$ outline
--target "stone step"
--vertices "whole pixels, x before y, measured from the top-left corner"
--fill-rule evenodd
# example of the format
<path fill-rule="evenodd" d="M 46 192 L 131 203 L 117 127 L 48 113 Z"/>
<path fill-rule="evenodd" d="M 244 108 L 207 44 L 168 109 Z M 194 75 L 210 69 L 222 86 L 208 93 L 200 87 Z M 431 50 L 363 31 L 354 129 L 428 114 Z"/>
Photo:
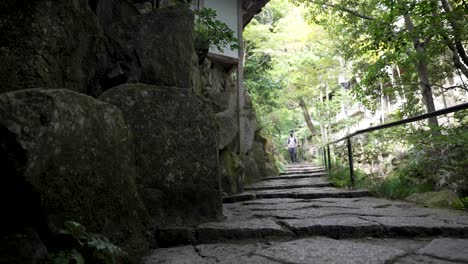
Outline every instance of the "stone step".
<path fill-rule="evenodd" d="M 334 216 L 316 219 L 293 219 L 279 220 L 258 218 L 239 221 L 212 222 L 199 225 L 195 228 L 164 228 L 157 231 L 156 238 L 160 246 L 165 247 L 187 244 L 200 244 L 221 242 L 233 240 L 264 238 L 284 238 L 324 236 L 335 239 L 362 238 L 371 237 L 377 238 L 390 237 L 451 237 L 468 238 L 468 229 L 466 225 L 455 223 L 447 223 L 443 221 L 424 217 L 385 217 L 378 219 L 374 217 L 347 217 L 343 218 Z"/>
<path fill-rule="evenodd" d="M 141 264 L 167 264 L 182 263 L 211 264 L 215 263 L 230 264 L 246 263 L 269 264 L 294 263 L 324 263 L 331 264 L 354 263 L 393 263 L 397 264 L 426 263 L 452 264 L 459 263 L 468 263 L 468 239 L 440 238 L 411 239 L 405 238 L 379 238 L 345 239 L 339 240 L 323 237 L 315 237 L 311 238 L 274 240 L 267 239 L 222 243 L 183 246 L 171 248 L 162 248 L 154 250 L 147 256 L 142 259 Z"/>
<path fill-rule="evenodd" d="M 324 166 L 319 166 L 312 164 L 289 164 L 284 167 L 289 168 L 294 168 L 292 169 L 297 168 L 321 168 Z"/>
<path fill-rule="evenodd" d="M 324 172 L 314 172 L 316 173 L 300 174 L 293 174 L 277 176 L 273 176 L 262 178 L 261 181 L 277 180 L 282 179 L 294 179 L 303 178 L 318 177 L 322 177 L 327 174 Z"/>
<path fill-rule="evenodd" d="M 257 199 L 256 198 L 255 194 L 246 192 L 243 193 L 234 195 L 225 197 L 223 199 L 223 203 L 231 203 L 244 201 L 251 200 Z"/>
<path fill-rule="evenodd" d="M 328 198 L 351 198 L 358 197 L 371 196 L 370 192 L 364 189 L 350 190 L 331 187 L 308 187 L 306 188 L 297 188 L 282 190 L 267 190 L 255 191 L 251 192 L 258 198 L 288 198 L 305 199 Z"/>
<path fill-rule="evenodd" d="M 301 168 L 286 168 L 285 171 L 305 171 L 309 170 L 314 171 L 319 170 L 323 170 L 326 168 L 322 167 L 305 167 Z"/>
<path fill-rule="evenodd" d="M 369 191 L 364 189 L 350 190 L 331 187 L 303 187 L 299 188 L 295 188 L 285 189 L 274 189 L 252 190 L 248 192 L 236 195 L 224 197 L 223 199 L 223 203 L 232 203 L 251 200 L 258 199 L 288 198 L 299 199 L 307 199 L 330 198 L 352 198 L 369 196 L 371 195 Z"/>
<path fill-rule="evenodd" d="M 362 197 L 358 198 L 287 199 L 260 199 L 229 204 L 225 204 L 226 221 L 206 223 L 192 228 L 164 228 L 157 231 L 156 237 L 161 246 L 172 246 L 180 244 L 199 244 L 248 239 L 265 238 L 278 238 L 287 239 L 294 238 L 324 236 L 335 239 L 361 238 L 372 237 L 376 238 L 391 237 L 434 237 L 439 236 L 468 238 L 468 216 L 466 212 L 444 209 L 423 208 L 410 203 L 394 201 L 371 197 Z"/>
<path fill-rule="evenodd" d="M 333 185 L 325 177 L 321 177 L 313 178 L 309 177 L 307 178 L 285 179 L 280 179 L 267 181 L 263 181 L 258 183 L 247 186 L 244 189 L 248 191 L 253 190 L 272 190 L 300 188 L 313 187 L 330 187 Z"/>
<path fill-rule="evenodd" d="M 299 174 L 307 174 L 321 172 L 325 172 L 325 170 L 321 169 L 316 169 L 314 170 L 287 170 L 283 172 L 280 173 L 280 175 Z"/>

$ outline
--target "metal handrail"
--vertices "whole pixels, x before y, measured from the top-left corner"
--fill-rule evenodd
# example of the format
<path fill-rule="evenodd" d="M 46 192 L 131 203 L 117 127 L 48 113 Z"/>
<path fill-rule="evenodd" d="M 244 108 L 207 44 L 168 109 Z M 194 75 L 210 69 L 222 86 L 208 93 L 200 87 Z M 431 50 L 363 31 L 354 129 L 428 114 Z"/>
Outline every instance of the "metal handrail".
<path fill-rule="evenodd" d="M 468 109 L 468 103 L 464 103 L 455 106 L 435 111 L 428 113 L 405 119 L 376 126 L 360 130 L 336 140 L 323 145 L 323 151 L 325 167 L 329 170 L 331 169 L 330 146 L 331 144 L 335 144 L 344 140 L 347 140 L 348 156 L 350 171 L 351 184 L 354 186 L 355 181 L 354 180 L 353 157 L 352 150 L 351 138 L 360 134 L 366 133 L 396 126 L 414 122 L 432 117 L 438 116 L 450 113 Z"/>

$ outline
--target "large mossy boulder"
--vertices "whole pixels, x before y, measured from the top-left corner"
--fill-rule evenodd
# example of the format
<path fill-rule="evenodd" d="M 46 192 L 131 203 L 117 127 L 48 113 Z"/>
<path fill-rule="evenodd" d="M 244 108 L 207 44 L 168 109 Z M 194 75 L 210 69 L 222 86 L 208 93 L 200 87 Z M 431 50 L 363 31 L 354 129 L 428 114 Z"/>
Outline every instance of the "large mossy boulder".
<path fill-rule="evenodd" d="M 194 26 L 194 16 L 192 11 L 187 8 L 164 8 L 158 9 L 151 13 L 137 16 L 121 21 L 114 23 L 105 30 L 111 39 L 122 45 L 128 54 L 133 54 L 138 58 L 142 69 L 140 81 L 142 83 L 154 85 L 191 88 L 192 57 L 194 50 L 193 46 Z"/>
<path fill-rule="evenodd" d="M 225 148 L 220 154 L 221 181 L 222 187 L 224 193 L 230 195 L 241 192 L 243 189 L 243 171 L 244 169 L 241 158 L 235 153 Z"/>
<path fill-rule="evenodd" d="M 137 192 L 133 137 L 125 122 L 121 112 L 114 106 L 94 99 L 88 96 L 63 89 L 31 89 L 0 94 L 0 159 L 2 174 L 0 187 L 2 220 L 1 234 L 22 234 L 26 230 L 33 230 L 29 234 L 37 233 L 48 249 L 54 243 L 52 234 L 62 228 L 65 221 L 71 220 L 81 223 L 91 232 L 101 233 L 129 252 L 131 256 L 137 256 L 147 249 L 146 229 L 149 224 L 149 217 Z"/>
<path fill-rule="evenodd" d="M 96 77 L 98 69 L 98 63 L 97 59 L 98 47 L 102 42 L 102 35 L 96 18 L 88 6 L 85 0 L 50 1 L 40 0 L 31 1 L 21 0 L 19 1 L 1 1 L 0 8 L 5 14 L 0 21 L 0 27 L 2 34 L 0 45 L 0 92 L 39 87 L 56 88 L 64 87 L 76 91 L 86 93 L 89 86 L 94 87 L 97 81 Z"/>
<path fill-rule="evenodd" d="M 246 184 L 250 184 L 255 183 L 261 181 L 262 176 L 263 178 L 262 172 L 259 167 L 257 162 L 252 154 L 247 154 L 249 155 L 245 155 L 241 156 L 242 162 L 243 162 L 244 170 L 243 183 Z"/>
<path fill-rule="evenodd" d="M 132 129 L 135 139 L 138 174 L 138 182 L 146 207 L 158 225 L 165 226 L 196 225 L 201 222 L 219 220 L 222 216 L 221 189 L 220 185 L 216 127 L 213 115 L 189 89 L 169 87 L 160 87 L 141 84 L 127 84 L 110 89 L 98 98 L 118 107 L 122 112 L 126 121 Z"/>
<path fill-rule="evenodd" d="M 237 88 L 236 80 L 233 75 L 232 71 L 228 71 L 225 67 L 218 63 L 213 62 L 208 59 L 206 59 L 203 64 L 199 66 L 199 74 L 200 78 L 199 82 L 200 88 L 199 88 L 201 96 L 209 100 L 213 110 L 217 113 L 228 111 L 235 112 L 237 108 L 239 99 Z"/>
<path fill-rule="evenodd" d="M 5 92 L 23 89 L 40 87 L 47 88 L 65 88 L 78 92 L 96 96 L 109 88 L 126 82 L 139 80 L 139 66 L 136 57 L 131 53 L 126 53 L 118 43 L 107 38 L 97 17 L 90 6 L 96 5 L 94 11 L 104 12 L 103 9 L 113 7 L 114 14 L 118 6 L 110 1 L 99 1 L 74 0 L 52 1 L 46 0 L 0 1 L 0 31 L 2 35 L 0 42 L 0 92 Z M 100 20 L 118 19 L 109 15 Z M 102 6 L 106 2 L 109 6 Z"/>
<path fill-rule="evenodd" d="M 105 30 L 111 25 L 116 22 L 126 21 L 132 17 L 139 15 L 138 10 L 135 5 L 131 4 L 129 0 L 90 0 L 88 2 L 91 9 L 96 15 L 100 23 Z"/>
<path fill-rule="evenodd" d="M 245 154 L 250 152 L 254 146 L 256 130 L 258 129 L 258 127 L 256 123 L 256 119 L 255 114 L 252 109 L 247 108 L 243 108 L 241 111 L 240 116 L 240 122 L 241 138 L 240 142 L 241 146 L 240 148 L 242 153 Z"/>
<path fill-rule="evenodd" d="M 239 121 L 236 112 L 228 110 L 220 113 L 216 113 L 215 118 L 216 116 L 216 122 L 218 129 L 219 133 L 218 146 L 219 149 L 223 149 L 227 147 L 232 150 L 238 149 L 239 143 L 239 138 L 238 133 L 239 129 Z"/>
<path fill-rule="evenodd" d="M 405 200 L 420 204 L 429 207 L 438 207 L 449 208 L 454 206 L 460 203 L 460 199 L 457 194 L 449 190 L 440 190 L 442 191 L 434 192 L 416 193 L 405 198 Z"/>

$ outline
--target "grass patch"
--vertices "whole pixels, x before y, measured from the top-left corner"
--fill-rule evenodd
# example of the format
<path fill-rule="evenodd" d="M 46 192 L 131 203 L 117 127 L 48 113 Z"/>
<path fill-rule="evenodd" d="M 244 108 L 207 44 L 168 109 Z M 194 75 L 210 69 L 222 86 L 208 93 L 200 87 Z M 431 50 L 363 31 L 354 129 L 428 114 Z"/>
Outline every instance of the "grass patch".
<path fill-rule="evenodd" d="M 354 171 L 355 183 L 355 188 L 363 188 L 367 189 L 375 195 L 379 197 L 383 197 L 391 199 L 402 199 L 412 194 L 417 193 L 432 191 L 432 184 L 428 183 L 420 183 L 411 178 L 401 175 L 393 175 L 386 178 L 373 178 L 367 175 L 363 172 L 359 170 Z M 329 178 L 333 185 L 340 187 L 348 187 L 352 186 L 350 178 L 349 168 L 344 166 L 336 166 L 329 174 Z"/>

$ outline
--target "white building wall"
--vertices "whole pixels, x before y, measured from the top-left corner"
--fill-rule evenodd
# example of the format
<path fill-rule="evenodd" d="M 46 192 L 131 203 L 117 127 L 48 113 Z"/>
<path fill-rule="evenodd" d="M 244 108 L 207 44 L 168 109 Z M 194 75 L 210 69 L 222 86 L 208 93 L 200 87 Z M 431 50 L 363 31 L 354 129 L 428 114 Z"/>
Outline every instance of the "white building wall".
<path fill-rule="evenodd" d="M 234 32 L 234 35 L 237 39 L 238 33 L 238 11 L 237 13 L 238 7 L 237 0 L 204 0 L 204 7 L 209 8 L 216 10 L 217 14 L 217 19 L 227 24 Z M 224 47 L 224 52 L 220 52 L 215 48 L 211 47 L 209 52 L 217 55 L 221 55 L 237 59 L 239 58 L 238 51 L 236 50 L 232 50 L 228 47 Z"/>

